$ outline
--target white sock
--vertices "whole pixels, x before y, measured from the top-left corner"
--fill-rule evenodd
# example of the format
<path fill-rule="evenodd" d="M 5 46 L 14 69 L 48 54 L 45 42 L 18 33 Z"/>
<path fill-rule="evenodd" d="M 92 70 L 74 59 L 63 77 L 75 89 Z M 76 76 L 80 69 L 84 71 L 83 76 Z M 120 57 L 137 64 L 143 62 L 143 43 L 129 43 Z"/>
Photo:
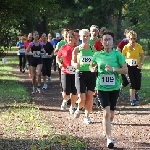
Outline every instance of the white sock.
<path fill-rule="evenodd" d="M 63 100 L 62 105 L 66 105 L 66 104 L 68 100 Z"/>

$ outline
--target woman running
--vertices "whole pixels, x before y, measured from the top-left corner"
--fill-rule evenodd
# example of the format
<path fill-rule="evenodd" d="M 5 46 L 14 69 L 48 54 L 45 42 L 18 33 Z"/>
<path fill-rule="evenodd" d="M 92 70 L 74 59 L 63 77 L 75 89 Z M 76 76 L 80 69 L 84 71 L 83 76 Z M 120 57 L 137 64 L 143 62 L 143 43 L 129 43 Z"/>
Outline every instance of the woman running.
<path fill-rule="evenodd" d="M 70 112 L 70 114 L 74 114 L 75 110 L 75 105 L 77 98 L 77 91 L 75 85 L 75 70 L 76 70 L 71 64 L 72 56 L 72 52 L 74 48 L 75 38 L 74 32 L 72 31 L 68 31 L 67 34 L 67 44 L 63 45 L 58 52 L 56 59 L 60 69 L 61 69 L 61 78 L 62 88 L 63 92 L 62 93 L 63 101 L 61 106 L 61 110 L 65 110 L 67 106 L 67 102 L 70 98 L 70 93 L 71 95 L 71 106 L 69 110 Z M 61 62 L 60 58 L 64 59 L 63 60 L 63 62 Z"/>
<path fill-rule="evenodd" d="M 131 30 L 128 34 L 128 38 L 129 42 L 127 45 L 125 45 L 122 51 L 123 56 L 125 56 L 128 68 L 128 73 L 130 81 L 130 96 L 131 106 L 133 106 L 137 105 L 136 93 L 139 89 L 140 91 L 141 83 L 141 69 L 145 58 L 143 53 L 142 46 L 140 44 L 136 43 L 137 36 L 136 32 L 132 31 Z"/>
<path fill-rule="evenodd" d="M 18 52 L 19 53 L 17 53 L 19 57 L 19 62 L 20 72 L 24 73 L 25 72 L 25 68 L 26 60 L 25 53 L 24 42 L 25 38 L 26 37 L 22 36 L 20 37 L 19 38 L 19 43 L 18 41 L 16 45 Z"/>
<path fill-rule="evenodd" d="M 41 52 L 44 52 L 45 54 L 45 50 L 43 49 L 43 45 L 40 43 L 38 39 L 39 39 L 39 35 L 37 31 L 36 30 L 33 34 L 33 38 L 34 38 L 33 42 L 30 43 L 28 47 L 26 52 L 28 52 L 25 54 L 30 55 L 31 55 L 31 65 L 32 79 L 33 89 L 32 94 L 35 94 L 36 92 L 43 93 L 41 86 L 41 77 L 42 61 Z M 36 86 L 36 68 L 37 70 L 37 74 L 38 78 L 37 79 L 38 83 Z"/>
<path fill-rule="evenodd" d="M 26 61 L 27 59 L 26 67 L 28 68 L 29 72 L 29 77 L 32 77 L 30 63 L 31 65 L 30 60 L 31 56 L 30 55 L 26 55 Z M 32 40 L 32 33 L 29 33 L 27 39 L 27 40 L 24 44 L 25 51 L 28 47 L 29 45 L 29 44 Z"/>
<path fill-rule="evenodd" d="M 42 68 L 43 82 L 44 82 L 43 89 L 47 89 L 48 85 L 47 87 L 46 78 L 47 77 L 48 77 L 48 81 L 51 81 L 51 69 L 52 61 L 53 51 L 54 49 L 51 43 L 47 41 L 47 37 L 45 33 L 43 33 L 41 39 L 42 37 L 42 43 L 43 47 L 46 52 L 46 56 L 45 54 L 43 55 L 42 56 L 43 65 Z"/>
<path fill-rule="evenodd" d="M 101 102 L 101 106 L 103 107 L 103 129 L 107 139 L 107 147 L 112 148 L 114 145 L 114 143 L 111 136 L 111 122 L 113 121 L 114 115 L 114 111 L 116 108 L 117 99 L 119 95 L 120 83 L 119 74 L 122 73 L 122 74 L 127 73 L 127 66 L 124 58 L 120 52 L 113 49 L 111 48 L 113 47 L 114 35 L 112 32 L 108 31 L 107 31 L 103 33 L 102 39 L 102 43 L 104 47 L 104 50 L 100 51 L 95 53 L 92 59 L 92 63 L 90 64 L 90 68 L 91 72 L 95 72 L 96 70 L 96 66 L 98 66 L 98 75 L 96 83 L 96 88 L 98 91 L 98 96 Z"/>
<path fill-rule="evenodd" d="M 96 79 L 96 75 L 94 71 L 94 73 L 90 72 L 89 67 L 90 64 L 94 53 L 96 51 L 95 48 L 89 45 L 90 34 L 88 29 L 82 29 L 80 32 L 80 39 L 82 40 L 82 44 L 74 49 L 73 53 L 72 54 L 72 62 L 73 66 L 77 69 L 77 71 L 75 75 L 75 82 L 79 99 L 78 102 L 78 107 L 74 114 L 74 118 L 78 118 L 80 115 L 80 109 L 83 107 L 85 107 L 85 112 L 84 123 L 89 124 L 91 123 L 89 116 L 92 110 L 93 102 L 93 94 L 95 87 Z"/>

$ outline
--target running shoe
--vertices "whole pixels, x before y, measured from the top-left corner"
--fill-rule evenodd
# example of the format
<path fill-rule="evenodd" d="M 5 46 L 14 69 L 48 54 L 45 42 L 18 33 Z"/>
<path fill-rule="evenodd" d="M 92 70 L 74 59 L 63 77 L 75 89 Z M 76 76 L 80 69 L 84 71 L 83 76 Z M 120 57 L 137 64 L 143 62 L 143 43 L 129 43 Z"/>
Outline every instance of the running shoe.
<path fill-rule="evenodd" d="M 66 110 L 67 106 L 67 103 L 62 102 L 61 109 L 62 110 Z"/>
<path fill-rule="evenodd" d="M 37 88 L 33 88 L 32 94 L 36 94 L 37 90 Z"/>
<path fill-rule="evenodd" d="M 84 119 L 84 123 L 87 124 L 91 124 L 92 123 L 89 117 L 87 116 L 85 116 Z"/>
<path fill-rule="evenodd" d="M 37 90 L 39 93 L 40 94 L 44 93 L 43 92 L 42 88 L 40 87 L 41 88 L 37 88 Z"/>
<path fill-rule="evenodd" d="M 29 77 L 32 78 L 32 74 L 29 74 Z"/>
<path fill-rule="evenodd" d="M 25 69 L 24 70 L 23 68 L 22 73 L 25 73 Z"/>
<path fill-rule="evenodd" d="M 48 85 L 47 87 L 47 84 L 44 84 L 42 89 L 47 89 Z"/>
<path fill-rule="evenodd" d="M 136 101 L 139 101 L 140 99 L 139 93 L 137 92 L 136 91 L 135 96 Z"/>
<path fill-rule="evenodd" d="M 110 150 L 111 149 L 114 147 L 114 141 L 111 139 L 107 139 L 107 146 Z"/>
<path fill-rule="evenodd" d="M 76 110 L 74 113 L 74 118 L 79 118 L 80 114 L 80 110 Z"/>
<path fill-rule="evenodd" d="M 69 110 L 70 114 L 74 114 L 75 112 L 75 108 L 70 107 Z"/>
<path fill-rule="evenodd" d="M 136 100 L 131 100 L 131 106 L 136 106 L 137 104 Z"/>

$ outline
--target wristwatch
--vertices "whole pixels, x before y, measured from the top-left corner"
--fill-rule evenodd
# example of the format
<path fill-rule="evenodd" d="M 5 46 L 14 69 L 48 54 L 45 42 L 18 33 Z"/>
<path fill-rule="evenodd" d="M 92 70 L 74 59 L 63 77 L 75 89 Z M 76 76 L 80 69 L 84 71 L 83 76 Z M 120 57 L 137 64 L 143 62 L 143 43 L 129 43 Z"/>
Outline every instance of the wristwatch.
<path fill-rule="evenodd" d="M 112 68 L 112 72 L 115 72 L 115 68 L 113 66 Z"/>

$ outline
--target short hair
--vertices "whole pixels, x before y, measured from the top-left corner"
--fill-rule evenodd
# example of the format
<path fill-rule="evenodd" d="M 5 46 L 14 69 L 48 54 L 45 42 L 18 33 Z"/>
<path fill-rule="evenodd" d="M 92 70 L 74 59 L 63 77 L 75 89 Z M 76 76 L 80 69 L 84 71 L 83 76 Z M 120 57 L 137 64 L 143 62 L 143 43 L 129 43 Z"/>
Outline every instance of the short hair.
<path fill-rule="evenodd" d="M 68 32 L 67 30 L 67 35 L 66 35 L 67 37 L 70 33 L 73 37 L 74 35 L 74 30 L 69 30 Z"/>
<path fill-rule="evenodd" d="M 90 31 L 93 29 L 95 29 L 99 31 L 99 27 L 97 25 L 93 25 L 90 27 Z"/>
<path fill-rule="evenodd" d="M 131 31 L 132 29 L 133 28 L 129 27 L 125 29 L 124 34 L 125 35 Z"/>
<path fill-rule="evenodd" d="M 88 32 L 89 36 L 90 34 L 90 33 L 88 29 L 82 29 L 81 31 L 80 29 L 79 35 L 82 35 L 84 31 L 85 32 Z"/>
<path fill-rule="evenodd" d="M 128 32 L 128 37 L 133 36 L 136 38 L 137 38 L 137 33 L 135 31 L 131 30 L 132 31 Z"/>
<path fill-rule="evenodd" d="M 79 33 L 80 30 L 78 29 L 74 29 L 74 32 Z"/>
<path fill-rule="evenodd" d="M 102 39 L 104 35 L 108 35 L 107 34 L 112 36 L 112 37 L 114 41 L 114 32 L 107 30 L 103 32 L 102 37 Z"/>

